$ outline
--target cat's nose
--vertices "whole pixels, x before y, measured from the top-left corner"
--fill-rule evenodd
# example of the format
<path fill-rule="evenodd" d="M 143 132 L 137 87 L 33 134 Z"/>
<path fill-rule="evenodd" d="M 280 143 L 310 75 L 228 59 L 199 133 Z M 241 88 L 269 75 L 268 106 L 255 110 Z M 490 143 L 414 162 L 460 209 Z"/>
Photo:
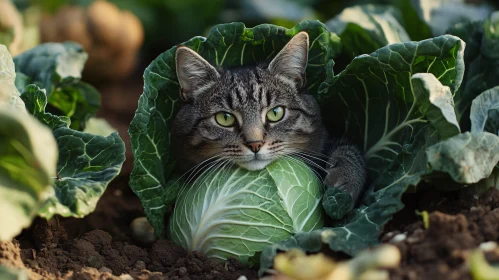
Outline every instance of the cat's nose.
<path fill-rule="evenodd" d="M 263 140 L 259 140 L 255 141 L 247 141 L 245 144 L 249 149 L 255 153 L 258 153 L 261 147 L 263 146 L 264 142 Z"/>

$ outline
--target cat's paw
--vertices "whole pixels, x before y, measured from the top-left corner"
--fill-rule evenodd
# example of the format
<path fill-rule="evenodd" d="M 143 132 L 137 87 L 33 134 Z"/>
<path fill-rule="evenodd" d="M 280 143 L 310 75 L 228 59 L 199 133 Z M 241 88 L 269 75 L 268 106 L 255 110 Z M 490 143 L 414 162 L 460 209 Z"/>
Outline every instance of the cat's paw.
<path fill-rule="evenodd" d="M 327 174 L 324 180 L 324 184 L 328 187 L 337 188 L 350 195 L 354 205 L 357 200 L 364 186 L 365 182 L 365 172 L 364 167 L 353 160 L 349 158 L 343 157 L 334 157 L 329 160 L 329 168 L 326 168 Z"/>
<path fill-rule="evenodd" d="M 329 160 L 330 165 L 328 169 L 326 169 L 327 175 L 324 180 L 324 184 L 327 188 L 323 198 L 322 204 L 327 214 L 333 219 L 341 219 L 354 208 L 359 195 L 364 187 L 365 179 L 363 167 L 358 165 L 349 158 L 339 157 L 334 157 Z"/>

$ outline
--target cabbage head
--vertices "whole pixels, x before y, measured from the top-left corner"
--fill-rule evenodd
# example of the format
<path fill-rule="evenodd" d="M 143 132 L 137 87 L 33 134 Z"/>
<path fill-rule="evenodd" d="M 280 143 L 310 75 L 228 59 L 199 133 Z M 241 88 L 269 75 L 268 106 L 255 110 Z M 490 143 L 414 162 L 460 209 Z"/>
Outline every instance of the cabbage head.
<path fill-rule="evenodd" d="M 248 263 L 250 258 L 265 247 L 288 238 L 299 232 L 309 231 L 322 228 L 323 224 L 323 213 L 321 201 L 323 191 L 321 181 L 317 178 L 312 170 L 302 162 L 295 159 L 281 159 L 258 171 L 248 171 L 241 168 L 233 167 L 222 169 L 209 170 L 190 183 L 183 186 L 178 198 L 169 226 L 170 239 L 190 251 L 197 251 L 201 252 L 210 258 L 215 258 L 224 260 L 232 256 L 237 258 L 244 263 Z"/>

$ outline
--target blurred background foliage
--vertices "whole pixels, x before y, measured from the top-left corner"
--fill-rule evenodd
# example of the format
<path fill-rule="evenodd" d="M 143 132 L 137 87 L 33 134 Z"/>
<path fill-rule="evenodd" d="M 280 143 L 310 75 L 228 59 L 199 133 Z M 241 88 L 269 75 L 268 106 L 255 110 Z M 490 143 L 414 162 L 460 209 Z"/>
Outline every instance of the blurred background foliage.
<path fill-rule="evenodd" d="M 249 27 L 264 23 L 269 23 L 290 27 L 303 20 L 310 19 L 317 19 L 327 24 L 332 32 L 340 33 L 344 48 L 344 54 L 336 62 L 335 73 L 356 56 L 365 53 L 369 53 L 386 44 L 393 43 L 388 35 L 380 36 L 358 32 L 347 32 L 352 28 L 362 28 L 367 31 L 369 24 L 374 22 L 377 30 L 384 29 L 383 21 L 399 35 L 396 41 L 419 40 L 442 34 L 455 23 L 471 20 L 482 20 L 499 6 L 498 1 L 460 0 L 262 0 L 109 0 L 104 4 L 95 2 L 105 2 L 100 0 L 0 0 L 0 3 L 12 1 L 19 11 L 24 26 L 23 43 L 18 46 L 14 53 L 21 52 L 41 42 L 70 40 L 80 43 L 89 54 L 89 58 L 84 75 L 85 79 L 96 81 L 112 79 L 117 80 L 125 78 L 136 69 L 143 69 L 157 56 L 174 45 L 185 41 L 195 36 L 205 36 L 212 26 L 219 23 L 242 21 Z M 5 28 L 5 21 L 16 21 L 2 15 L 0 10 L 0 42 L 13 39 L 14 22 L 9 28 Z M 377 5 L 372 9 L 354 10 L 357 5 Z M 381 17 L 382 23 L 375 17 Z"/>

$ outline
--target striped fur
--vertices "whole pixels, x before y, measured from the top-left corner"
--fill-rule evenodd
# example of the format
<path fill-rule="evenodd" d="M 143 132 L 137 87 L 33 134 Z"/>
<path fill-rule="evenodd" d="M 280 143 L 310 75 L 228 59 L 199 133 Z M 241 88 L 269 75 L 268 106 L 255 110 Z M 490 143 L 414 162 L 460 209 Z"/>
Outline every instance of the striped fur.
<path fill-rule="evenodd" d="M 324 181 L 329 186 L 342 188 L 349 191 L 356 199 L 363 188 L 365 177 L 363 156 L 357 148 L 344 141 L 338 141 L 328 150 L 328 136 L 321 120 L 320 109 L 314 97 L 307 93 L 305 74 L 308 50 L 308 35 L 303 32 L 296 35 L 271 62 L 255 65 L 228 69 L 222 68 L 215 68 L 193 51 L 185 47 L 179 47 L 176 54 L 177 68 L 183 103 L 173 122 L 172 139 L 178 166 L 184 172 L 205 161 L 219 159 L 236 164 L 249 170 L 261 169 L 280 157 L 293 156 L 303 159 L 313 167 L 319 166 L 327 174 Z M 237 123 L 231 127 L 224 127 L 218 124 L 214 116 L 219 112 L 226 112 L 234 115 Z M 277 122 L 271 122 L 266 119 L 267 112 L 278 105 L 285 108 L 284 118 Z M 249 149 L 247 143 L 256 141 L 263 143 L 260 150 L 256 153 Z"/>

